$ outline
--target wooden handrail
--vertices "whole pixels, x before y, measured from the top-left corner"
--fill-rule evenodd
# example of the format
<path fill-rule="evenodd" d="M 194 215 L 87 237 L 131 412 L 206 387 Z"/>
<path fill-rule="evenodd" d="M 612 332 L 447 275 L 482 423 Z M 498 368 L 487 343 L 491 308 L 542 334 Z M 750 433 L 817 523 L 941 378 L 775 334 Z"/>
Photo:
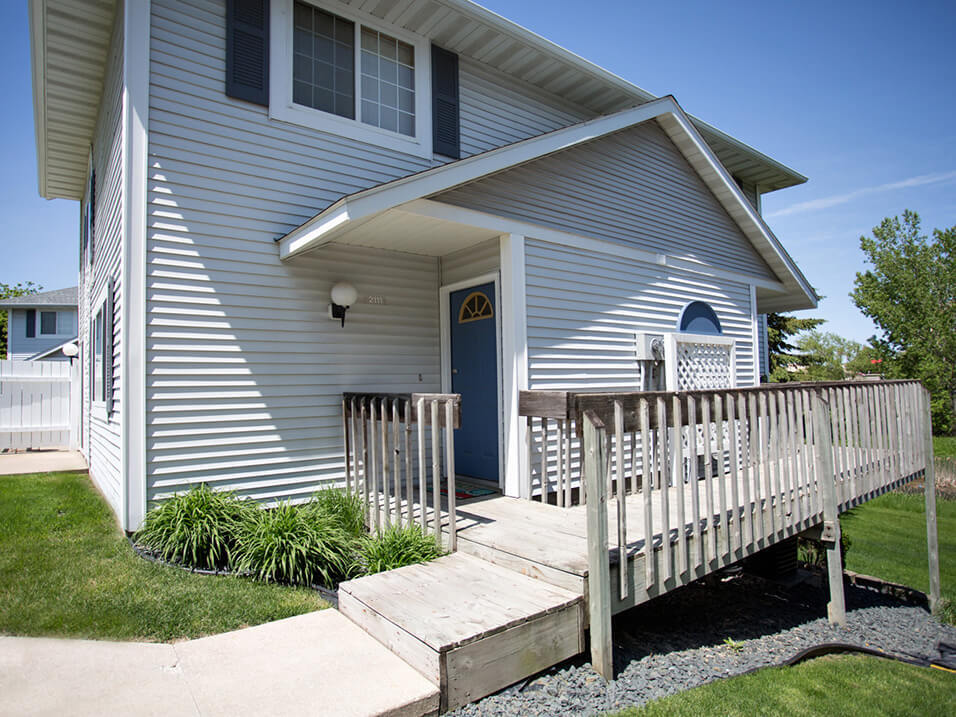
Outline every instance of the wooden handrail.
<path fill-rule="evenodd" d="M 461 426 L 461 394 L 429 393 L 395 393 L 345 392 L 342 399 L 346 491 L 360 495 L 366 507 L 366 522 L 370 529 L 379 531 L 384 527 L 419 524 L 424 533 L 431 532 L 441 544 L 443 531 L 448 533 L 448 551 L 457 550 L 457 520 L 455 494 L 454 431 Z M 447 498 L 447 511 L 444 518 L 441 509 L 442 458 L 444 454 Z"/>
<path fill-rule="evenodd" d="M 567 420 L 575 420 L 580 431 L 588 527 L 588 586 L 592 627 L 592 662 L 601 674 L 610 677 L 610 614 L 687 583 L 806 530 L 816 529 L 827 548 L 831 598 L 828 612 L 831 622 L 845 624 L 840 551 L 839 513 L 918 477 L 932 475 L 927 392 L 918 381 L 836 382 L 679 393 L 566 394 Z M 936 572 L 932 488 L 926 488 L 931 573 Z M 628 510 L 639 512 L 641 520 L 629 520 Z M 605 584 L 616 571 L 615 585 Z"/>

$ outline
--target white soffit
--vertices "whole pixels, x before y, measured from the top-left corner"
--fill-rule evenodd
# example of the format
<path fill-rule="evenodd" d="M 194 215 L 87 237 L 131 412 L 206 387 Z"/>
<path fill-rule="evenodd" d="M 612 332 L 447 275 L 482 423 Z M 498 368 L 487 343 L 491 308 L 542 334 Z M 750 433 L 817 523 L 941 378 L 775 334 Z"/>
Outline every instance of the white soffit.
<path fill-rule="evenodd" d="M 469 0 L 338 0 L 342 3 L 414 33 L 424 35 L 440 46 L 483 63 L 598 114 L 609 114 L 656 99 L 655 95 L 525 28 Z M 697 118 L 691 120 L 730 172 L 745 181 L 759 186 L 762 193 L 804 183 L 806 177 Z"/>
<path fill-rule="evenodd" d="M 29 9 L 35 136 L 37 152 L 39 194 L 46 198 L 82 199 L 86 180 L 89 154 L 100 102 L 116 4 L 115 0 L 30 0 Z"/>

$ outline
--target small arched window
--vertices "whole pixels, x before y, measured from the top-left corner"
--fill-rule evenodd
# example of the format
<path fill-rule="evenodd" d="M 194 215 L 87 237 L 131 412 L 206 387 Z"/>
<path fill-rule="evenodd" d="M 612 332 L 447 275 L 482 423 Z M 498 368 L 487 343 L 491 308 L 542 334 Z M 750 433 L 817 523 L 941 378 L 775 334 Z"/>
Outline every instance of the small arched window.
<path fill-rule="evenodd" d="M 700 301 L 693 301 L 685 306 L 678 322 L 678 328 L 680 332 L 710 335 L 722 335 L 722 330 L 720 322 L 715 312 L 707 303 Z"/>

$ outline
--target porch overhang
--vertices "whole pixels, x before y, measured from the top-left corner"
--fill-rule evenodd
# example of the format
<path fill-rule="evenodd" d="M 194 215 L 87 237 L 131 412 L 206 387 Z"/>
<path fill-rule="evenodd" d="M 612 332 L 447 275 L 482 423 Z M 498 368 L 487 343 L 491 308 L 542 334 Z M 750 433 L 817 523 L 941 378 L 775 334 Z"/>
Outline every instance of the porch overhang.
<path fill-rule="evenodd" d="M 496 173 L 593 141 L 647 121 L 656 120 L 774 272 L 777 281 L 751 278 L 757 291 L 758 311 L 765 312 L 815 308 L 818 298 L 809 283 L 673 97 L 668 96 L 652 102 L 453 162 L 344 197 L 277 240 L 280 258 L 284 261 L 331 243 L 348 244 L 440 256 L 505 233 L 520 233 L 541 238 L 545 228 L 452 207 L 429 198 Z M 659 265 L 667 259 L 648 253 Z"/>

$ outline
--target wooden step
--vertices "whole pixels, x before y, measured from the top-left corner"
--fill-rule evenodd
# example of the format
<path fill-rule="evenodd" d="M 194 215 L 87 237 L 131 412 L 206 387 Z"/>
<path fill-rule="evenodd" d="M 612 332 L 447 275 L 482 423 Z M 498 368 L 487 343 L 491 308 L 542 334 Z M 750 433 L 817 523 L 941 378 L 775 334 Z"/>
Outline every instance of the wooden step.
<path fill-rule="evenodd" d="M 454 709 L 496 691 L 584 651 L 583 596 L 459 552 L 422 565 L 414 565 L 342 583 L 339 587 L 339 610 L 433 682 L 440 690 L 443 710 Z"/>

